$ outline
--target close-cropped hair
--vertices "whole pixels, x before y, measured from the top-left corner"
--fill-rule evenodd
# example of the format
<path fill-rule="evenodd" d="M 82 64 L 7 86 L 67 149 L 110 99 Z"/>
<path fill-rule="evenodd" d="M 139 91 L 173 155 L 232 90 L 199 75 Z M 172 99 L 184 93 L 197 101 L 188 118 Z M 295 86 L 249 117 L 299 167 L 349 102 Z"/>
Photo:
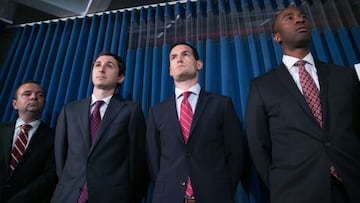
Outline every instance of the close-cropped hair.
<path fill-rule="evenodd" d="M 13 100 L 14 98 L 16 101 L 17 97 L 17 93 L 20 87 L 26 84 L 36 84 L 40 86 L 42 90 L 42 87 L 41 86 L 37 81 L 31 80 L 26 81 L 22 82 L 20 85 L 19 84 L 15 91 L 13 96 Z"/>
<path fill-rule="evenodd" d="M 119 56 L 109 51 L 102 51 L 96 58 L 93 63 L 94 64 L 97 59 L 102 56 L 110 56 L 114 58 L 117 62 L 117 64 L 119 68 L 119 76 L 123 74 L 124 75 L 125 75 L 126 67 L 124 62 L 122 58 Z"/>
<path fill-rule="evenodd" d="M 172 44 L 169 50 L 169 54 L 170 54 L 173 48 L 179 45 L 184 45 L 190 47 L 194 56 L 195 59 L 197 60 L 201 59 L 199 57 L 199 55 L 196 49 L 191 45 L 185 42 L 179 42 Z"/>
<path fill-rule="evenodd" d="M 300 9 L 294 5 L 289 5 L 291 6 L 282 9 L 276 12 L 274 17 L 272 21 L 272 33 L 274 34 L 276 33 L 278 28 L 277 27 L 277 23 L 278 17 L 281 12 L 287 8 L 292 7 Z"/>

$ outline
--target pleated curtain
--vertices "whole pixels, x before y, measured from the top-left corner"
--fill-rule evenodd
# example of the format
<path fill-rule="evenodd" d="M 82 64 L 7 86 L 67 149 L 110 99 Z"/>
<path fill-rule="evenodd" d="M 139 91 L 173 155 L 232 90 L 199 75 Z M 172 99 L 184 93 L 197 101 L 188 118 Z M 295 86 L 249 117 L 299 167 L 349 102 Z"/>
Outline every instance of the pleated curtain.
<path fill-rule="evenodd" d="M 244 127 L 245 109 L 250 81 L 270 70 L 280 63 L 282 55 L 280 46 L 272 40 L 271 24 L 274 16 L 279 10 L 293 4 L 302 8 L 308 15 L 312 23 L 312 51 L 314 56 L 320 60 L 353 68 L 354 64 L 360 62 L 360 17 L 358 9 L 354 11 L 349 0 L 300 1 L 272 0 L 212 0 L 192 1 L 188 0 L 114 11 L 46 22 L 40 22 L 19 26 L 4 63 L 0 70 L 0 118 L 2 122 L 16 119 L 18 113 L 12 109 L 12 100 L 15 89 L 21 82 L 29 80 L 38 81 L 46 92 L 46 104 L 42 119 L 52 127 L 56 126 L 57 117 L 64 104 L 90 96 L 92 91 L 91 74 L 92 64 L 96 56 L 102 51 L 112 51 L 123 58 L 127 67 L 124 84 L 116 91 L 124 98 L 140 103 L 146 117 L 150 107 L 173 95 L 174 87 L 172 79 L 169 74 L 168 50 L 172 43 L 180 41 L 188 42 L 196 47 L 205 65 L 199 76 L 200 84 L 205 90 L 230 96 L 233 100 L 238 115 Z M 268 193 L 253 171 L 249 178 L 250 189 L 248 194 L 240 183 L 236 195 L 236 201 L 253 203 L 268 202 Z"/>

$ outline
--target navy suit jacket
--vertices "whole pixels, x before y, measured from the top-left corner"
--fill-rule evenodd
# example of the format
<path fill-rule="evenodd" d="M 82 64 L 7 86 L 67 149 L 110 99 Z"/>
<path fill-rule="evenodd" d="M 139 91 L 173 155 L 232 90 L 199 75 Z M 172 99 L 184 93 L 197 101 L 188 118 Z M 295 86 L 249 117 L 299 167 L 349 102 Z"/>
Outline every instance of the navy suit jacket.
<path fill-rule="evenodd" d="M 340 67 L 335 65 L 315 61 L 319 80 L 321 103 L 323 118 L 323 128 L 320 128 L 304 98 L 284 64 L 280 64 L 277 68 L 252 81 L 247 105 L 246 120 L 246 128 L 250 151 L 256 168 L 263 182 L 270 188 L 271 203 L 294 203 L 299 202 L 316 203 L 321 202 L 325 203 L 330 202 L 331 187 L 330 164 L 333 163 L 343 182 L 351 202 L 359 202 L 360 198 L 360 118 L 360 84 L 353 69 Z"/>
<path fill-rule="evenodd" d="M 27 148 L 22 158 L 15 169 L 12 175 L 9 178 L 9 167 L 12 148 L 13 137 L 15 126 L 15 122 L 0 123 L 0 202 L 21 203 L 25 201 L 30 203 L 49 202 L 53 192 L 57 180 L 55 168 L 54 153 L 54 133 L 52 129 L 48 128 L 45 124 L 41 123 L 31 139 Z"/>
<path fill-rule="evenodd" d="M 229 203 L 234 202 L 234 193 L 238 184 L 239 179 L 243 171 L 244 161 L 242 132 L 239 120 L 237 116 L 230 98 L 201 91 L 193 118 L 188 143 L 185 144 L 181 130 L 176 109 L 175 96 L 174 96 L 150 109 L 147 127 L 147 143 L 148 159 L 151 177 L 154 183 L 153 203 L 180 203 L 184 202 L 185 188 L 185 183 L 188 176 L 191 178 L 192 185 L 197 203 L 211 203 L 220 202 Z"/>
<path fill-rule="evenodd" d="M 87 182 L 89 197 L 89 203 L 116 202 L 120 203 L 139 202 L 147 190 L 148 184 L 148 177 L 145 150 L 145 123 L 142 111 L 139 105 L 119 98 L 114 95 L 110 101 L 104 116 L 99 127 L 92 145 L 90 143 L 89 121 L 90 111 L 90 104 L 91 98 L 87 98 L 83 100 L 72 102 L 64 106 L 59 116 L 56 128 L 55 147 L 56 168 L 59 179 L 52 201 L 61 203 L 68 202 L 77 202 L 81 188 L 86 180 Z"/>

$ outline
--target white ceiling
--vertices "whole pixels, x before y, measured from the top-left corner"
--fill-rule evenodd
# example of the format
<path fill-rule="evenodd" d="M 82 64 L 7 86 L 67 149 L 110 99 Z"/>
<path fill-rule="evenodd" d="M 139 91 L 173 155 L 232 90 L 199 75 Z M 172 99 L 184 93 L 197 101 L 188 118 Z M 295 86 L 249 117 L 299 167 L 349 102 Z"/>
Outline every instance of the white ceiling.
<path fill-rule="evenodd" d="M 41 21 L 50 19 L 67 17 L 74 16 L 82 16 L 88 14 L 110 10 L 129 8 L 159 3 L 168 2 L 164 0 L 0 0 L 0 19 L 8 23 L 13 24 L 20 24 Z"/>

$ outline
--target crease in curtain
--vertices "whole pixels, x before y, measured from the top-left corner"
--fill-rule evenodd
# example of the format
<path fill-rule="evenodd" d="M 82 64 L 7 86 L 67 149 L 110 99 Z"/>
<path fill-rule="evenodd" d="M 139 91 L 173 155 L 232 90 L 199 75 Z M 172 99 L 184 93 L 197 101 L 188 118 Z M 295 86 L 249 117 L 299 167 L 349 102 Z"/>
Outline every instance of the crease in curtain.
<path fill-rule="evenodd" d="M 52 127 L 56 125 L 57 116 L 64 104 L 90 96 L 92 91 L 91 72 L 93 60 L 102 51 L 112 51 L 122 57 L 126 64 L 125 82 L 117 91 L 122 97 L 140 103 L 146 118 L 150 107 L 173 95 L 174 85 L 169 73 L 168 49 L 176 41 L 185 41 L 195 46 L 205 66 L 199 73 L 199 82 L 203 89 L 231 97 L 241 122 L 244 127 L 247 96 L 251 79 L 270 71 L 280 63 L 282 55 L 280 46 L 272 40 L 271 22 L 274 16 L 280 9 L 294 4 L 303 8 L 313 24 L 311 49 L 315 57 L 323 61 L 351 67 L 360 61 L 360 31 L 358 15 L 348 0 L 307 1 L 303 0 L 290 1 L 286 0 L 188 0 L 161 4 L 133 9 L 115 11 L 76 18 L 26 25 L 18 28 L 7 56 L 0 70 L 0 117 L 2 122 L 15 119 L 17 114 L 12 107 L 12 100 L 15 89 L 22 81 L 35 80 L 39 82 L 46 92 L 46 103 L 42 119 Z M 249 194 L 240 183 L 235 196 L 236 202 L 263 203 L 269 202 L 268 191 L 258 178 L 253 167 L 248 178 Z"/>

